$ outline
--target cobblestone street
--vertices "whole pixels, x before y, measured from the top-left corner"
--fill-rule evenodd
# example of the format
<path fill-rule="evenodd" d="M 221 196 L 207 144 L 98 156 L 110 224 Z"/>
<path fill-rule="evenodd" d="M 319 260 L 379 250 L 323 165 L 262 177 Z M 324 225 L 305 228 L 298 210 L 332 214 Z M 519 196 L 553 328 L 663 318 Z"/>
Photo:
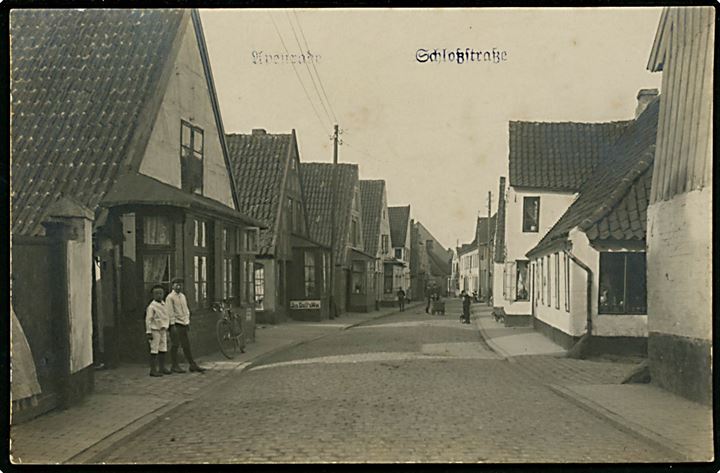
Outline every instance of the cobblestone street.
<path fill-rule="evenodd" d="M 94 460 L 111 463 L 276 462 L 641 462 L 677 460 L 672 454 L 625 432 L 554 393 L 539 377 L 528 377 L 526 372 L 487 349 L 473 325 L 461 325 L 458 320 L 459 306 L 453 300 L 445 317 L 425 315 L 422 307 L 376 320 L 272 355 L 245 372 L 230 375 L 219 387 L 173 410 Z M 168 442 L 170 447 L 158 449 L 158 440 Z"/>

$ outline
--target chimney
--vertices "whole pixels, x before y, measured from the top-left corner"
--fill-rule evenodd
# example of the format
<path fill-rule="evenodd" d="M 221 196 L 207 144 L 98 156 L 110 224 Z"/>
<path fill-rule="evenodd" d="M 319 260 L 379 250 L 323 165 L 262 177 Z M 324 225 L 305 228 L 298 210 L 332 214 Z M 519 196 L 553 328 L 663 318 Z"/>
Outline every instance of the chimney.
<path fill-rule="evenodd" d="M 635 118 L 637 119 L 647 107 L 659 94 L 658 89 L 640 89 L 637 96 L 637 105 L 635 113 Z"/>
<path fill-rule="evenodd" d="M 266 130 L 258 128 L 259 129 L 252 129 L 252 135 L 255 136 L 263 136 L 267 134 Z"/>

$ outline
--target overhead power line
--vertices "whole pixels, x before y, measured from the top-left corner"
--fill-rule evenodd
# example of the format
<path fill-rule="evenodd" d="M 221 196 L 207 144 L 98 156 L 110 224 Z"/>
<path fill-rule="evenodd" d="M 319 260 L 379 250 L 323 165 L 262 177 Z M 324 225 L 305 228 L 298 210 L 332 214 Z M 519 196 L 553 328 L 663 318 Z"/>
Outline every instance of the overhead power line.
<path fill-rule="evenodd" d="M 314 89 L 316 93 L 322 107 L 329 121 L 332 122 L 334 121 L 329 112 L 322 95 L 321 94 L 314 76 L 308 65 L 308 60 L 303 61 L 303 62 L 310 78 Z M 292 22 L 291 17 L 286 9 L 285 13 L 292 32 L 298 47 L 298 52 L 303 56 L 303 48 L 300 42 L 297 34 L 296 29 Z M 307 49 L 309 52 L 309 47 Z"/>
<path fill-rule="evenodd" d="M 338 122 L 337 118 L 326 91 L 321 78 L 313 61 L 311 65 L 316 75 L 326 102 L 330 110 L 333 119 L 336 124 Z M 306 48 L 309 52 L 310 49 L 303 29 L 298 16 L 296 10 L 293 10 L 293 14 L 294 14 L 297 25 Z"/>
<path fill-rule="evenodd" d="M 299 74 L 294 63 L 291 63 L 296 76 L 304 92 L 306 97 L 312 108 L 314 113 L 318 120 L 324 133 L 327 133 L 327 130 L 331 128 L 326 126 L 321 117 L 315 105 L 308 92 L 306 87 Z M 287 48 L 277 25 L 273 17 L 268 10 L 268 15 L 272 22 L 275 30 L 284 50 L 287 55 L 289 55 L 289 52 Z"/>

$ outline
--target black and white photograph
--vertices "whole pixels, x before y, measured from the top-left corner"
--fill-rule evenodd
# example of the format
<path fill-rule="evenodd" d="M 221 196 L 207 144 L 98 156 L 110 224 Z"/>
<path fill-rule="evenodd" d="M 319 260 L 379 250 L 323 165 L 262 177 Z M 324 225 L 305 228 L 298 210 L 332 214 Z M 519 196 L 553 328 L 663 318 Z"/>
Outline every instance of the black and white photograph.
<path fill-rule="evenodd" d="M 88 8 L 11 6 L 9 13 L 10 341 L 9 463 L 14 465 L 227 464 L 597 464 L 713 462 L 712 160 L 715 15 L 714 6 L 377 8 L 198 8 L 102 7 Z"/>

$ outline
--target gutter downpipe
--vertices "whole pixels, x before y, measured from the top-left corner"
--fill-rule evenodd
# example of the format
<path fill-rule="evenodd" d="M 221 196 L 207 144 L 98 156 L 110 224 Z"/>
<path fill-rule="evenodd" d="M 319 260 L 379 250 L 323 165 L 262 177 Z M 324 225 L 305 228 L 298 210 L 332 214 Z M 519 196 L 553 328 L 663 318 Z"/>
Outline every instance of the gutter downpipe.
<path fill-rule="evenodd" d="M 586 332 L 580 339 L 567 353 L 567 357 L 572 358 L 584 358 L 588 351 L 592 334 L 592 299 L 593 273 L 591 269 L 571 252 L 569 249 L 565 249 L 565 254 L 576 264 L 587 273 L 586 284 L 586 294 L 587 304 L 586 311 L 587 315 L 586 324 Z"/>

